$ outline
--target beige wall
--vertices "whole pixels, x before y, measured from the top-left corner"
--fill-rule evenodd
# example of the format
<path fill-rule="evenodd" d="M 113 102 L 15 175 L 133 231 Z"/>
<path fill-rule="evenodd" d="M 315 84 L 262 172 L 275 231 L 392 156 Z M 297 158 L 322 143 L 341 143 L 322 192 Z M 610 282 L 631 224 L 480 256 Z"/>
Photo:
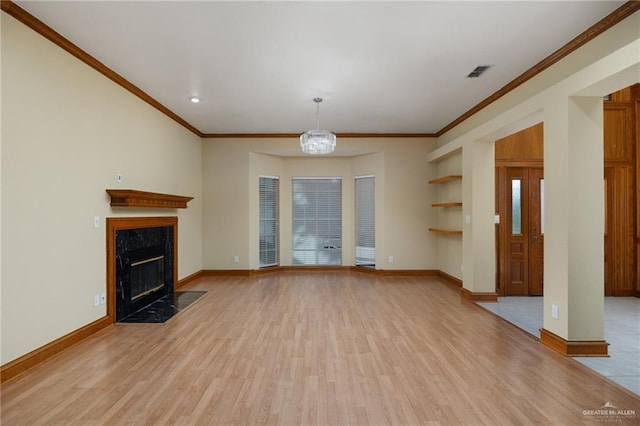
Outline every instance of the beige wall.
<path fill-rule="evenodd" d="M 249 265 L 249 254 L 248 250 L 249 238 L 249 153 L 246 149 L 246 140 L 220 140 L 203 141 L 202 160 L 202 184 L 203 206 L 202 241 L 203 269 L 247 269 Z M 233 263 L 233 256 L 239 256 L 239 263 Z"/>
<path fill-rule="evenodd" d="M 463 275 L 464 286 L 470 290 L 491 291 L 495 280 L 495 260 L 488 256 L 487 246 L 494 250 L 493 223 L 493 205 L 494 185 L 490 172 L 493 167 L 493 160 L 487 156 L 487 160 L 474 160 L 479 147 L 544 119 L 545 125 L 545 213 L 548 232 L 558 219 L 566 215 L 566 203 L 570 196 L 580 194 L 581 199 L 598 200 L 599 204 L 583 211 L 595 211 L 589 222 L 589 229 L 601 229 L 602 196 L 601 165 L 582 172 L 599 179 L 597 185 L 585 186 L 572 181 L 570 190 L 557 179 L 571 166 L 569 158 L 562 158 L 562 149 L 553 149 L 556 144 L 574 143 L 578 132 L 566 130 L 577 126 L 563 118 L 562 126 L 547 126 L 549 117 L 557 118 L 556 107 L 570 104 L 569 99 L 576 97 L 589 97 L 594 102 L 605 95 L 640 81 L 640 11 L 631 16 L 578 49 L 557 63 L 481 111 L 438 139 L 438 148 L 427 156 L 429 161 L 438 165 L 446 162 L 450 155 L 461 150 L 469 157 L 469 169 L 463 171 L 463 182 L 474 181 L 463 194 L 464 212 L 471 216 L 471 224 L 464 224 L 463 253 L 464 270 Z M 591 270 L 594 265 L 601 264 L 600 253 L 578 253 L 577 247 L 591 246 L 601 248 L 601 232 L 598 238 L 591 232 L 562 225 L 545 235 L 545 272 L 544 328 L 566 338 L 601 339 L 602 311 L 595 302 L 594 309 L 586 309 L 583 298 L 574 297 L 569 301 L 569 292 L 581 283 L 570 272 L 578 269 Z M 456 246 L 440 252 L 440 259 L 457 255 Z M 550 308 L 552 304 L 560 307 L 560 319 L 551 318 Z M 598 268 L 594 275 L 600 282 L 598 297 L 602 298 L 601 275 Z M 580 306 L 581 312 L 567 314 L 570 305 Z M 573 246 L 563 242 L 563 238 L 574 241 Z M 588 323 L 588 327 L 575 325 L 581 321 Z M 584 235 L 589 235 L 591 242 L 585 244 Z M 602 147 L 602 131 L 597 133 Z M 552 186 L 563 190 L 553 191 Z M 563 262 L 556 259 L 569 259 Z M 441 262 L 440 269 L 446 266 Z"/>
<path fill-rule="evenodd" d="M 605 58 L 617 50 L 626 47 L 630 48 L 625 59 L 620 59 L 618 73 L 633 63 L 633 58 L 637 56 L 636 44 L 640 31 L 640 13 L 637 12 L 589 42 L 549 68 L 532 78 L 438 138 L 438 146 L 461 147 L 465 134 L 479 131 L 487 131 L 483 136 L 503 126 L 510 126 L 522 119 L 526 121 L 501 135 L 506 135 L 523 129 L 540 121 L 526 119 L 534 113 L 523 104 L 537 103 L 540 109 L 540 95 L 552 87 L 557 88 L 571 81 L 588 79 L 594 76 L 595 69 L 587 70 L 595 64 L 597 68 L 602 67 L 611 69 L 611 65 Z M 611 93 L 626 86 L 621 86 L 613 78 L 608 87 L 601 87 L 597 92 Z M 630 67 L 627 72 L 635 75 L 637 80 L 638 70 Z M 586 84 L 583 88 L 590 87 Z"/>
<path fill-rule="evenodd" d="M 640 81 L 638 67 L 640 13 L 635 14 L 436 140 L 423 138 L 343 138 L 338 141 L 338 156 L 311 159 L 296 156 L 299 149 L 297 139 L 219 139 L 203 141 L 13 19 L 2 13 L 2 65 L 1 226 L 2 364 L 106 315 L 104 305 L 93 307 L 93 295 L 105 291 L 105 217 L 140 215 L 179 215 L 179 279 L 203 269 L 252 269 L 257 267 L 257 177 L 262 174 L 281 177 L 281 264 L 291 263 L 290 184 L 292 176 L 342 176 L 344 184 L 344 264 L 353 264 L 353 176 L 369 174 L 376 175 L 376 211 L 377 267 L 381 269 L 440 269 L 457 277 L 467 243 L 473 257 L 484 245 L 467 237 L 463 244 L 431 235 L 426 229 L 438 222 L 459 220 L 430 207 L 446 190 L 426 184 L 429 179 L 463 168 L 461 151 L 480 141 L 493 140 L 536 122 L 546 104 L 570 95 L 601 95 Z M 115 187 L 115 173 L 124 174 L 122 187 L 195 196 L 187 210 L 173 211 L 110 209 L 104 188 Z M 492 211 L 474 209 L 474 202 L 493 195 L 493 184 L 463 195 L 464 208 L 475 219 L 463 229 L 473 231 L 477 219 L 491 219 Z M 553 325 L 547 309 L 549 302 L 567 306 L 566 296 L 559 295 L 557 300 L 545 302 L 545 327 L 563 334 L 564 328 Z M 462 274 L 465 282 L 474 282 L 476 267 Z M 562 271 L 545 270 L 545 282 Z M 93 229 L 93 216 L 100 216 L 101 227 Z M 551 245 L 548 254 L 563 249 Z M 492 228 L 492 224 L 482 223 L 483 229 Z"/>
<path fill-rule="evenodd" d="M 438 269 L 446 273 L 459 279 L 462 279 L 462 237 L 458 235 L 443 235 L 438 237 Z M 429 226 L 449 229 L 463 229 L 463 208 L 433 208 L 437 214 L 437 220 Z M 450 182 L 444 184 L 430 185 L 435 188 L 437 195 L 437 201 L 442 202 L 458 202 L 462 200 L 462 192 L 463 182 L 459 180 Z M 462 174 L 462 152 L 457 152 L 437 163 L 437 175 L 432 176 L 431 179 L 450 175 Z"/>
<path fill-rule="evenodd" d="M 280 177 L 280 265 L 291 265 L 291 177 L 309 177 L 338 176 L 343 178 L 343 265 L 354 265 L 354 222 L 353 180 L 355 176 L 374 174 L 376 178 L 376 225 L 377 269 L 432 269 L 437 267 L 437 240 L 426 230 L 435 214 L 429 207 L 434 190 L 427 185 L 428 178 L 435 168 L 425 162 L 425 158 L 435 145 L 435 140 L 424 138 L 391 138 L 387 139 L 343 138 L 338 141 L 338 156 L 312 157 L 290 156 L 297 149 L 298 139 L 212 139 L 204 142 L 203 153 L 204 235 L 203 239 L 204 269 L 258 269 L 258 177 L 262 175 Z M 239 263 L 233 263 L 234 255 L 239 257 Z M 388 262 L 390 256 L 394 257 L 394 263 Z"/>
<path fill-rule="evenodd" d="M 202 269 L 201 240 L 201 139 L 2 12 L 2 267 L 2 364 L 8 362 L 106 315 L 106 305 L 93 306 L 93 295 L 106 292 L 105 223 L 105 217 L 144 215 L 177 215 L 179 219 L 179 279 Z M 118 187 L 194 196 L 187 210 L 112 209 L 104 189 Z M 124 181 L 120 186 L 114 180 L 117 172 L 123 173 Z M 100 228 L 94 229 L 93 216 L 100 216 Z"/>

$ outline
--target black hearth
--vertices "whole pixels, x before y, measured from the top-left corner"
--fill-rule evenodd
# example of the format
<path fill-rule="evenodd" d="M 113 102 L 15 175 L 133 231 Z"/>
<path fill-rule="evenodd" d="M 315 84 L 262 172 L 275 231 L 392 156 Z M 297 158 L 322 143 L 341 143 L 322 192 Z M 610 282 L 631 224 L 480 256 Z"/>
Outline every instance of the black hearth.
<path fill-rule="evenodd" d="M 162 226 L 131 229 L 121 229 L 116 231 L 115 274 L 115 290 L 116 322 L 122 322 L 139 311 L 163 298 L 172 300 L 174 295 L 173 259 L 174 241 L 174 231 L 173 226 Z"/>
<path fill-rule="evenodd" d="M 120 322 L 125 323 L 164 323 L 175 315 L 189 306 L 203 295 L 206 291 L 175 291 L 172 298 L 165 296 L 145 307 L 128 316 Z"/>

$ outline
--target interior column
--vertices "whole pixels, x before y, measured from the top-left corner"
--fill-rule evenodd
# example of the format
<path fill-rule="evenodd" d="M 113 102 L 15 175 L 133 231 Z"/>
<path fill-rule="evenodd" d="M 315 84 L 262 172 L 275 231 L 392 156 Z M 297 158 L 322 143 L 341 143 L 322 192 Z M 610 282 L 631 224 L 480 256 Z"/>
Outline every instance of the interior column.
<path fill-rule="evenodd" d="M 545 216 L 544 281 L 544 316 L 541 342 L 566 355 L 607 355 L 607 344 L 604 339 L 604 192 L 603 169 L 603 99 L 599 97 L 571 97 L 550 100 L 544 110 L 544 134 Z"/>
<path fill-rule="evenodd" d="M 474 141 L 465 145 L 462 152 L 463 176 L 463 285 L 461 291 L 462 296 L 471 300 L 497 301 L 496 284 L 495 228 L 494 220 L 495 204 L 495 178 L 494 145 L 493 141 Z"/>

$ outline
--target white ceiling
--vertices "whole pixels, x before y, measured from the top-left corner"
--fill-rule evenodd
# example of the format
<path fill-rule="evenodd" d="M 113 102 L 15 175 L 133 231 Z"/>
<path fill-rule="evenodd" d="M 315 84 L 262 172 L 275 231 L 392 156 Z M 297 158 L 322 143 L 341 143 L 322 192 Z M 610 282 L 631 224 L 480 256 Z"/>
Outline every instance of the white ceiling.
<path fill-rule="evenodd" d="M 320 108 L 321 127 L 337 132 L 378 133 L 435 133 L 624 3 L 620 1 L 497 1 L 325 2 L 303 1 L 227 1 L 223 2 L 111 1 L 15 1 L 21 6 L 204 133 L 298 133 L 316 127 L 314 96 L 325 98 Z M 478 65 L 493 66 L 478 79 L 465 78 Z M 203 100 L 197 105 L 188 100 L 195 94 Z"/>

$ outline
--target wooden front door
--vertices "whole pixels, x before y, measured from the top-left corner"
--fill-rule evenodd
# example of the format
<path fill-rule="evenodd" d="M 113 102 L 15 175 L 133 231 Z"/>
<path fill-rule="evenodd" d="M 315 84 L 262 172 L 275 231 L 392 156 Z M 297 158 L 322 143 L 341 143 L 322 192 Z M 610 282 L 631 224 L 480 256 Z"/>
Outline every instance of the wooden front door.
<path fill-rule="evenodd" d="M 543 169 L 538 167 L 507 167 L 505 176 L 506 182 L 499 186 L 502 193 L 498 195 L 508 202 L 500 204 L 506 207 L 500 213 L 500 217 L 505 219 L 504 253 L 498 253 L 505 261 L 505 296 L 543 295 L 543 269 L 544 223 L 543 211 L 544 201 L 544 186 Z"/>

